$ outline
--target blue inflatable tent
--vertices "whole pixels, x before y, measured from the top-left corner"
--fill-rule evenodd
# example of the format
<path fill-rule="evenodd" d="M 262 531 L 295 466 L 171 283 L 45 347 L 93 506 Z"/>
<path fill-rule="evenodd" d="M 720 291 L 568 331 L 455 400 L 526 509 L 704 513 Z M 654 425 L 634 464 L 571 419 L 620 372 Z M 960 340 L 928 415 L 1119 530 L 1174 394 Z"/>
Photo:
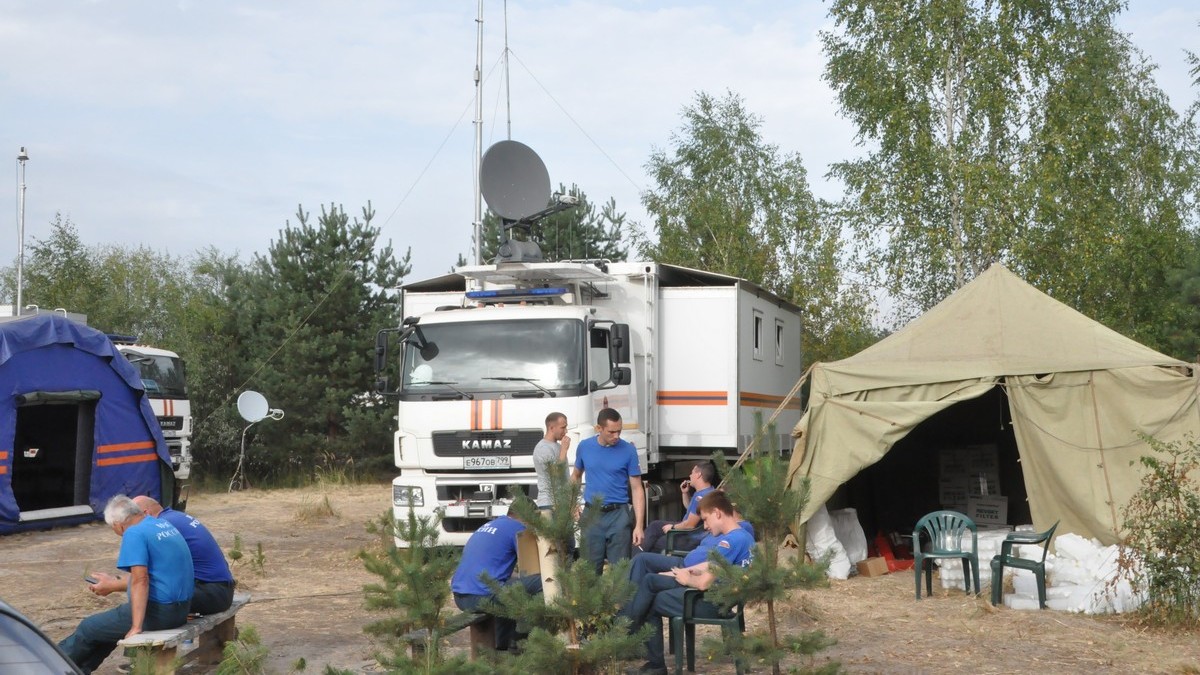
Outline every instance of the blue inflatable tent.
<path fill-rule="evenodd" d="M 101 518 L 106 501 L 115 494 L 151 495 L 168 505 L 172 500 L 171 463 L 164 440 L 135 368 L 120 354 L 105 334 L 57 314 L 43 314 L 16 318 L 0 323 L 0 534 Z"/>

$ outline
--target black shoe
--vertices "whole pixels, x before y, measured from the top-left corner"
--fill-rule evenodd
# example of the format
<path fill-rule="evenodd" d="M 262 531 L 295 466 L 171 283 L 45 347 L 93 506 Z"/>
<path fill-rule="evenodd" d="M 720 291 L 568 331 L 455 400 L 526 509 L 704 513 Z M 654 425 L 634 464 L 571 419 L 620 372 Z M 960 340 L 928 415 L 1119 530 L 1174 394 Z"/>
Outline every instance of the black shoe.
<path fill-rule="evenodd" d="M 653 666 L 651 663 L 647 662 L 637 668 L 631 668 L 626 671 L 626 675 L 667 675 L 667 669 L 665 666 L 661 667 Z"/>

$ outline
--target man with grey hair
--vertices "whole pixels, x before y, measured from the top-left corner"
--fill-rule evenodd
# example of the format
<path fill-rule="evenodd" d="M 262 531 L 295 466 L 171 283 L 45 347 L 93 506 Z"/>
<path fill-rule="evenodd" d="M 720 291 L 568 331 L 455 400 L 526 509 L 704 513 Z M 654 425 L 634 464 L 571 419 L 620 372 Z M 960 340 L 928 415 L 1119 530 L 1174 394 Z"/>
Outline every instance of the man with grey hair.
<path fill-rule="evenodd" d="M 115 648 L 119 640 L 142 632 L 176 627 L 185 624 L 193 591 L 194 571 L 190 552 L 182 535 L 171 523 L 147 515 L 126 495 L 117 495 L 110 499 L 104 510 L 105 521 L 121 539 L 116 567 L 129 573 L 127 577 L 110 577 L 120 582 L 120 589 L 128 589 L 128 598 L 125 604 L 85 618 L 71 635 L 58 644 L 84 673 L 92 673 Z M 90 591 L 105 596 L 113 590 L 108 583 L 98 581 L 87 585 Z M 91 573 L 94 578 L 109 577 L 100 573 Z"/>

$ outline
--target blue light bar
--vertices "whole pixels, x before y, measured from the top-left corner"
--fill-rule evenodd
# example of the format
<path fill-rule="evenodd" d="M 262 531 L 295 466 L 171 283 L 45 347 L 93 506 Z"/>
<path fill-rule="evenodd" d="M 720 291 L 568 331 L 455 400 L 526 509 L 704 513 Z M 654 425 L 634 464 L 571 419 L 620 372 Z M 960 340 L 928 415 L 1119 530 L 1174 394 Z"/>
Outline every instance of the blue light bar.
<path fill-rule="evenodd" d="M 568 293 L 568 289 L 560 287 L 545 287 L 543 288 L 515 289 L 483 290 L 473 291 L 466 292 L 466 298 L 474 300 L 500 298 L 539 297 L 561 295 Z"/>

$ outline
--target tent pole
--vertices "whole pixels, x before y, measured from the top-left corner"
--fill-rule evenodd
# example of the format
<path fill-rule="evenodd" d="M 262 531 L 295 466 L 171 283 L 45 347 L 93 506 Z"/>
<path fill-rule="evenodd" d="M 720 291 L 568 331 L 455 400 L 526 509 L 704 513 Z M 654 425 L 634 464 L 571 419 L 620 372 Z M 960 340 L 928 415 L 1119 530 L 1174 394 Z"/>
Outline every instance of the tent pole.
<path fill-rule="evenodd" d="M 1110 510 L 1112 521 L 1112 530 L 1116 538 L 1120 541 L 1120 529 L 1117 518 L 1117 513 L 1110 480 L 1105 453 L 1105 449 L 1099 422 L 1099 412 L 1094 383 L 1095 371 L 1091 371 L 1089 375 L 1089 389 L 1091 393 L 1095 431 L 1097 436 L 1097 445 L 1100 455 L 1100 466 L 1103 472 L 1107 494 L 1107 500 Z"/>

